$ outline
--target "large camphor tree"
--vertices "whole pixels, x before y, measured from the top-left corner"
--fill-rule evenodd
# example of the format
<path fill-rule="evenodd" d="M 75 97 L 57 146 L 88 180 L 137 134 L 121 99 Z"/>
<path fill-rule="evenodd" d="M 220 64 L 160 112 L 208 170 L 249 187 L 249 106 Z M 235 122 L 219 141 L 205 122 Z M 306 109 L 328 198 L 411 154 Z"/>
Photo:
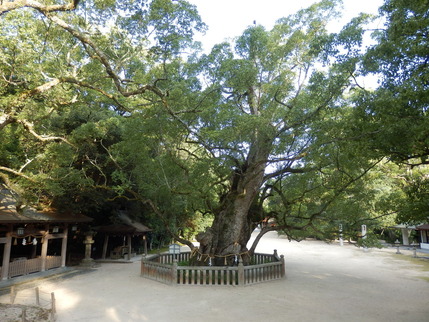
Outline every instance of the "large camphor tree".
<path fill-rule="evenodd" d="M 199 244 L 197 262 L 221 265 L 234 263 L 237 255 L 252 254 L 261 236 L 271 230 L 285 231 L 290 238 L 299 238 L 303 232 L 323 237 L 337 229 L 338 219 L 332 209 L 340 198 L 358 193 L 360 179 L 383 157 L 367 148 L 362 136 L 350 131 L 354 121 L 353 110 L 346 98 L 357 76 L 356 67 L 362 54 L 360 50 L 365 16 L 354 19 L 337 34 L 329 34 L 326 29 L 329 19 L 336 15 L 336 1 L 323 1 L 277 22 L 272 31 L 256 25 L 247 29 L 233 44 L 225 43 L 215 46 L 209 54 L 199 56 L 198 47 L 192 41 L 193 32 L 205 29 L 194 7 L 184 1 L 87 1 L 56 4 L 52 1 L 3 1 L 0 5 L 2 36 L 0 123 L 1 147 L 1 175 L 4 183 L 26 188 L 40 203 L 72 208 L 76 211 L 100 210 L 102 204 L 123 200 L 122 206 L 139 203 L 146 219 L 150 218 L 169 231 L 174 238 L 194 248 L 193 244 L 184 238 L 184 231 L 195 224 L 195 218 L 210 215 L 213 219 L 211 226 L 197 235 Z M 251 231 L 270 217 L 275 223 L 263 226 L 253 245 L 248 249 Z"/>
<path fill-rule="evenodd" d="M 327 211 L 335 200 L 354 184 L 376 163 L 367 153 L 362 159 L 354 152 L 361 138 L 347 136 L 351 120 L 348 116 L 350 109 L 342 98 L 355 79 L 355 66 L 361 53 L 359 49 L 362 32 L 360 25 L 364 17 L 355 19 L 337 35 L 329 35 L 325 29 L 330 17 L 335 14 L 335 5 L 330 2 L 322 2 L 279 21 L 270 32 L 259 26 L 249 28 L 234 42 L 234 48 L 226 43 L 218 45 L 198 62 L 202 71 L 197 74 L 202 93 L 197 105 L 186 114 L 181 110 L 172 109 L 171 117 L 183 128 L 187 146 L 178 146 L 191 165 L 200 164 L 200 170 L 208 166 L 202 174 L 215 170 L 213 181 L 209 181 L 218 198 L 207 208 L 214 216 L 213 224 L 204 232 L 198 234 L 200 261 L 209 261 L 219 265 L 235 261 L 235 255 L 253 253 L 261 236 L 271 230 L 285 231 L 291 237 L 304 230 L 314 234 L 331 232 L 339 227 Z M 248 250 L 247 245 L 255 226 L 270 217 L 275 224 L 263 226 L 253 245 Z"/>

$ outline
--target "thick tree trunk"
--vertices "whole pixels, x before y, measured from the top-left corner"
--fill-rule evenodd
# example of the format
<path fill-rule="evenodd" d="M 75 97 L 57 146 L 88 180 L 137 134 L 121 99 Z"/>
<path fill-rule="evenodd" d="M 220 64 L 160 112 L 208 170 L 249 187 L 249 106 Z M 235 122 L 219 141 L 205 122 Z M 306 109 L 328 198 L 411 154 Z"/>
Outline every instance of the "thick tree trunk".
<path fill-rule="evenodd" d="M 198 264 L 222 266 L 220 265 L 234 265 L 238 264 L 238 259 L 241 257 L 244 263 L 248 263 L 250 258 L 247 247 L 253 228 L 249 212 L 251 206 L 258 194 L 262 184 L 268 156 L 271 149 L 271 141 L 265 137 L 264 141 L 260 139 L 255 141 L 250 148 L 249 154 L 245 164 L 233 174 L 230 190 L 222 200 L 220 210 L 215 214 L 215 218 L 212 226 L 203 233 L 200 233 L 196 238 L 200 242 Z"/>

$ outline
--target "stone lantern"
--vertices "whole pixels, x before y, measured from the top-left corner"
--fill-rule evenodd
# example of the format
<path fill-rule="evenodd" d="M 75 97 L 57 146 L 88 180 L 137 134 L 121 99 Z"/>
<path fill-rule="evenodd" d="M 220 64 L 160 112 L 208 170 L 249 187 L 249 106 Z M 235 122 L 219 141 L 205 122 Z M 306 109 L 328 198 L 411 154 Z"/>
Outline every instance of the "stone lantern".
<path fill-rule="evenodd" d="M 80 266 L 83 267 L 87 268 L 91 268 L 95 266 L 95 262 L 94 261 L 91 257 L 91 253 L 92 245 L 94 242 L 93 236 L 95 235 L 95 231 L 90 230 L 86 232 L 85 233 L 85 239 L 83 242 L 85 245 L 85 258 L 81 261 Z"/>

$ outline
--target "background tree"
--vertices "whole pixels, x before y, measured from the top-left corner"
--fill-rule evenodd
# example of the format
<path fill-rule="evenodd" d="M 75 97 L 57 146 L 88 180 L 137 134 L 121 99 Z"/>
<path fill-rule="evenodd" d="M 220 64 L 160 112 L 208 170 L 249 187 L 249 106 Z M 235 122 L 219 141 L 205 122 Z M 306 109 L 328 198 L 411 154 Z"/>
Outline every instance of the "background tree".
<path fill-rule="evenodd" d="M 401 185 L 408 197 L 403 204 L 407 211 L 402 206 L 397 209 L 402 215 L 398 218 L 400 222 L 423 222 L 427 220 L 428 213 L 426 208 L 421 204 L 428 192 L 426 188 L 429 149 L 428 116 L 429 97 L 427 93 L 429 88 L 428 60 L 429 54 L 428 40 L 429 26 L 429 1 L 418 1 L 386 0 L 384 4 L 380 9 L 380 13 L 385 19 L 385 27 L 373 33 L 378 43 L 368 50 L 364 58 L 364 73 L 376 75 L 380 79 L 378 88 L 374 91 L 361 91 L 356 103 L 356 127 L 362 132 L 368 133 L 368 142 L 374 151 L 386 156 L 393 162 L 403 165 L 403 178 L 407 178 Z M 414 169 L 414 174 L 410 176 L 410 169 Z"/>
<path fill-rule="evenodd" d="M 387 0 L 380 9 L 380 13 L 386 18 L 385 28 L 374 32 L 378 44 L 368 50 L 365 56 L 364 65 L 366 73 L 374 73 L 380 77 L 380 85 L 375 92 L 365 92 L 359 103 L 359 111 L 362 119 L 373 127 L 374 131 L 372 138 L 374 145 L 393 160 L 414 166 L 427 163 L 428 147 L 428 124 L 427 111 L 429 103 L 426 93 L 428 89 L 428 54 L 427 37 L 429 25 L 428 9 L 429 1 L 413 1 Z"/>
<path fill-rule="evenodd" d="M 419 225 L 428 221 L 429 213 L 429 176 L 427 167 L 420 167 L 409 172 L 403 176 L 403 182 L 401 187 L 404 194 L 403 201 L 398 207 L 398 222 L 413 225 Z"/>
<path fill-rule="evenodd" d="M 2 163 L 0 168 L 3 181 L 17 189 L 26 186 L 27 197 L 35 197 L 46 206 L 57 205 L 75 211 L 90 210 L 101 206 L 106 199 L 114 198 L 120 180 L 115 171 L 118 166 L 108 149 L 121 138 L 123 118 L 141 112 L 141 106 L 155 100 L 163 100 L 167 94 L 158 88 L 158 81 L 165 77 L 164 67 L 176 59 L 182 50 L 190 46 L 193 32 L 204 29 L 194 7 L 183 1 L 159 1 L 134 1 L 132 6 L 127 1 L 115 2 L 87 1 L 77 8 L 77 1 L 59 5 L 36 1 L 2 2 L 0 6 L 2 53 L 0 63 L 1 80 L 0 125 Z M 118 16 L 116 9 L 123 13 Z"/>

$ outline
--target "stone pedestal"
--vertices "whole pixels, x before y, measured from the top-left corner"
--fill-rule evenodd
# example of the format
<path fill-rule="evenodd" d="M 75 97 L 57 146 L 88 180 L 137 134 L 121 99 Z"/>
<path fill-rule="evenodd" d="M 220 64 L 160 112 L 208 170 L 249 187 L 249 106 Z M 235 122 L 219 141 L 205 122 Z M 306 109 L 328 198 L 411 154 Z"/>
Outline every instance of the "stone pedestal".
<path fill-rule="evenodd" d="M 96 265 L 95 261 L 91 258 L 87 259 L 84 259 L 80 262 L 79 267 L 84 268 L 92 268 L 96 267 Z"/>
<path fill-rule="evenodd" d="M 85 239 L 83 243 L 85 244 L 85 257 L 81 262 L 79 266 L 85 268 L 92 268 L 96 266 L 94 261 L 91 257 L 91 251 L 92 245 L 94 242 L 93 238 L 94 234 L 93 230 L 88 232 L 87 231 L 86 235 Z"/>

